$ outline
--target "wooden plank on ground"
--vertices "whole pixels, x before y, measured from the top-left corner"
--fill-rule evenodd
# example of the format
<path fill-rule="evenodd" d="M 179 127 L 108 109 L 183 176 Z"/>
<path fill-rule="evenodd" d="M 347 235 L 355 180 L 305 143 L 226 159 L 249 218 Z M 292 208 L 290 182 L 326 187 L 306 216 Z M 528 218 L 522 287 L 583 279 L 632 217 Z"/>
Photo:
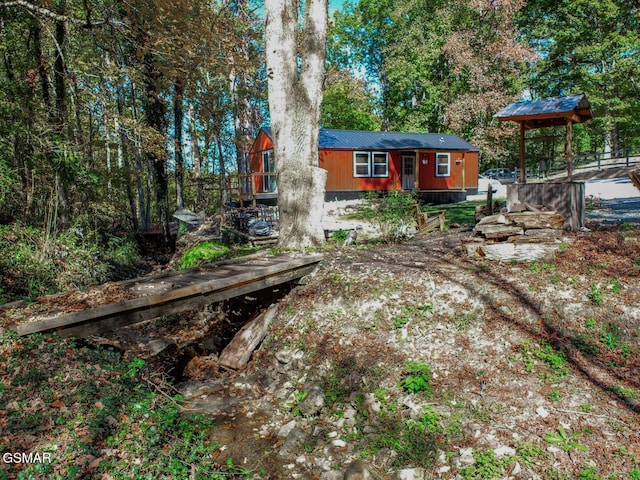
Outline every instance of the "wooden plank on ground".
<path fill-rule="evenodd" d="M 33 322 L 16 324 L 11 327 L 21 336 L 30 334 L 57 331 L 62 337 L 75 336 L 79 338 L 89 335 L 100 333 L 147 320 L 163 315 L 196 309 L 203 306 L 291 281 L 311 273 L 321 258 L 320 254 L 302 257 L 285 259 L 275 257 L 266 265 L 254 265 L 248 263 L 244 272 L 219 277 L 149 296 L 125 300 L 53 318 L 48 318 Z"/>
<path fill-rule="evenodd" d="M 220 355 L 219 362 L 223 366 L 234 369 L 238 369 L 246 365 L 255 349 L 262 341 L 266 335 L 270 324 L 278 310 L 278 305 L 271 305 L 268 309 L 253 320 L 242 327 L 241 329 L 224 349 Z"/>

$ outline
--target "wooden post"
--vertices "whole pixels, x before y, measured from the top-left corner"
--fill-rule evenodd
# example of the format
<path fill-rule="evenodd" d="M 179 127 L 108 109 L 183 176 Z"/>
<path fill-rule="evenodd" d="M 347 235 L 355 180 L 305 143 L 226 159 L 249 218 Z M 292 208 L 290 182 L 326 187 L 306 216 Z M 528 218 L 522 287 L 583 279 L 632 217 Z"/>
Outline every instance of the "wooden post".
<path fill-rule="evenodd" d="M 520 153 L 520 183 L 526 183 L 526 179 L 525 156 L 525 130 L 524 121 L 519 122 L 520 126 L 519 155 Z"/>
<path fill-rule="evenodd" d="M 567 120 L 566 133 L 566 139 L 565 152 L 567 168 L 567 179 L 570 183 L 572 180 L 572 120 L 568 118 Z"/>

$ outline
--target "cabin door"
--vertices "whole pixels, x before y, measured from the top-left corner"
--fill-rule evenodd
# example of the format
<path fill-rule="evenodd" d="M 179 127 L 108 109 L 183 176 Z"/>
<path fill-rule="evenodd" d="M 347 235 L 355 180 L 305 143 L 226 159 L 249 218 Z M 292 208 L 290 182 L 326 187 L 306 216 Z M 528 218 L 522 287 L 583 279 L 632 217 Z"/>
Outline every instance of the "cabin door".
<path fill-rule="evenodd" d="M 402 155 L 402 190 L 413 190 L 415 187 L 416 176 L 415 155 Z"/>

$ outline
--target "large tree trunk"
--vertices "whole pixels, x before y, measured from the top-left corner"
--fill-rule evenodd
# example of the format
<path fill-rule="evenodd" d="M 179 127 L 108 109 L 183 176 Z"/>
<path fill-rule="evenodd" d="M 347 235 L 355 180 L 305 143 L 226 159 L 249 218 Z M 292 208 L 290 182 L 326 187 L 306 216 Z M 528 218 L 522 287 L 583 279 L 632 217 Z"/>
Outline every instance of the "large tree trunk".
<path fill-rule="evenodd" d="M 322 219 L 326 171 L 318 168 L 318 139 L 324 68 L 327 21 L 327 0 L 310 0 L 304 4 L 303 19 L 298 18 L 299 0 L 265 0 L 266 24 L 266 55 L 269 78 L 269 103 L 278 181 L 278 203 L 280 210 L 280 230 L 279 245 L 287 248 L 300 249 L 324 242 Z M 299 24 L 302 30 L 298 31 Z"/>
<path fill-rule="evenodd" d="M 164 141 L 167 132 L 166 117 L 166 107 L 163 99 L 160 94 L 160 79 L 162 74 L 157 67 L 154 54 L 148 50 L 142 57 L 143 80 L 145 96 L 144 105 L 144 123 L 163 140 L 153 139 L 152 144 L 146 148 L 145 155 L 150 170 L 153 174 L 153 189 L 155 193 L 155 204 L 157 215 L 161 223 L 165 244 L 168 248 L 172 243 L 169 220 L 169 200 L 168 177 L 166 170 L 166 162 L 168 155 Z M 145 31 L 141 31 L 138 40 L 138 44 L 141 49 L 150 49 Z"/>

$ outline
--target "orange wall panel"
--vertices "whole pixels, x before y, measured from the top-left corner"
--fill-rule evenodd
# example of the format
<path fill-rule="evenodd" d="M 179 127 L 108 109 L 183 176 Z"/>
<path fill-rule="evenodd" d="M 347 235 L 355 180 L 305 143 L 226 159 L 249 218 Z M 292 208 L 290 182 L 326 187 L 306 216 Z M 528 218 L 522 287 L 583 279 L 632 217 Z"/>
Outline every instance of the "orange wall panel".
<path fill-rule="evenodd" d="M 400 190 L 402 185 L 401 176 L 401 156 L 404 151 L 389 151 L 389 176 L 384 178 L 372 177 L 353 177 L 353 150 L 346 150 L 320 149 L 319 154 L 319 167 L 328 171 L 326 191 L 371 191 Z M 450 175 L 446 177 L 436 177 L 435 172 L 435 151 L 417 151 L 417 169 L 418 189 L 423 190 L 459 190 L 463 188 L 477 188 L 478 182 L 479 159 L 478 152 L 450 152 Z M 263 172 L 262 152 L 273 148 L 273 142 L 261 129 L 250 150 L 250 166 L 252 172 Z M 255 186 L 258 191 L 261 187 L 261 177 L 255 177 Z"/>
<path fill-rule="evenodd" d="M 401 185 L 399 173 L 400 171 L 400 155 L 396 152 L 389 152 L 389 162 L 388 177 L 354 177 L 353 172 L 353 151 L 349 150 L 331 150 L 321 149 L 319 155 L 319 167 L 328 171 L 326 187 L 326 191 L 366 191 L 389 190 L 399 189 Z"/>
<path fill-rule="evenodd" d="M 426 190 L 458 190 L 464 188 L 477 188 L 478 162 L 478 152 L 450 152 L 450 175 L 445 177 L 440 176 L 436 176 L 436 163 L 435 165 L 436 152 L 428 152 L 420 151 L 418 158 L 418 169 L 419 189 Z M 426 158 L 426 164 L 423 162 Z"/>

